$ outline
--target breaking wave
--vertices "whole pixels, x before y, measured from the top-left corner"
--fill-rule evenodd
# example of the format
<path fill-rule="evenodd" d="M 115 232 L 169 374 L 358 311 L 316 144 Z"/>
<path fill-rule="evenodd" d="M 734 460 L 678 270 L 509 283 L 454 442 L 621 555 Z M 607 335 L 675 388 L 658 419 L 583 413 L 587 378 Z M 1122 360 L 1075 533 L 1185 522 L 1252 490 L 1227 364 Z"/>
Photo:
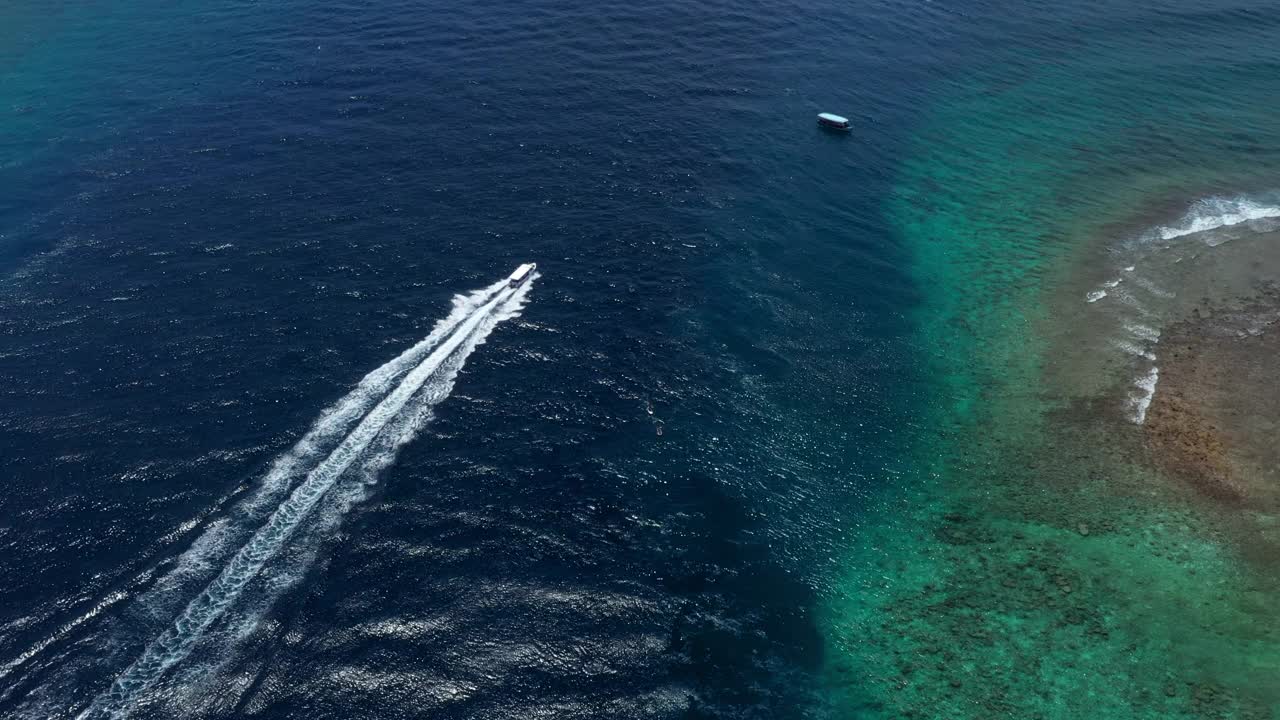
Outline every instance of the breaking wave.
<path fill-rule="evenodd" d="M 1197 201 L 1176 224 L 1158 227 L 1155 234 L 1161 239 L 1168 240 L 1191 234 L 1252 221 L 1280 218 L 1280 204 L 1242 197 L 1212 197 Z"/>
<path fill-rule="evenodd" d="M 1130 418 L 1133 423 L 1141 425 L 1145 422 L 1147 412 L 1154 397 L 1159 377 L 1159 371 L 1158 367 L 1151 367 L 1146 374 L 1136 379 L 1133 384 L 1138 390 L 1130 396 L 1131 413 Z"/>

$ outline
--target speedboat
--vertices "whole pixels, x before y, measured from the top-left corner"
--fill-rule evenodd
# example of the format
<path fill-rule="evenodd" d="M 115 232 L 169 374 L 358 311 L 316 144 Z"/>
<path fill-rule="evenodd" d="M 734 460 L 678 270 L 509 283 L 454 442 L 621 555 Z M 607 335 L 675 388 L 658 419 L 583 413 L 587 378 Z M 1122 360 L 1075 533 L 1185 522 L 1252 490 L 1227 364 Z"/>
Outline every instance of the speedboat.
<path fill-rule="evenodd" d="M 846 132 L 851 129 L 850 121 L 844 117 L 830 113 L 818 113 L 818 124 L 826 128 Z"/>
<path fill-rule="evenodd" d="M 513 288 L 518 287 L 529 279 L 532 273 L 536 268 L 536 263 L 526 263 L 520 265 L 511 275 L 509 279 L 509 286 Z"/>

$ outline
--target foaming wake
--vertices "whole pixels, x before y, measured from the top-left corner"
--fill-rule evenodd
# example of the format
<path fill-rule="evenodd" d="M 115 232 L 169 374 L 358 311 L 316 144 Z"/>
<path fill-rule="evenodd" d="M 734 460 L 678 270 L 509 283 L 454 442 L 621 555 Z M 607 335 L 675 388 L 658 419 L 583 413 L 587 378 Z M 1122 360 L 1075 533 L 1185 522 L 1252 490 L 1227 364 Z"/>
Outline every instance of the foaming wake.
<path fill-rule="evenodd" d="M 249 493 L 231 512 L 209 524 L 201 535 L 174 563 L 174 569 L 155 581 L 155 588 L 138 600 L 147 605 L 164 607 L 169 603 L 156 597 L 183 591 L 186 582 L 197 577 L 221 558 L 225 546 L 242 538 L 262 523 L 266 512 L 277 506 L 296 481 L 334 449 L 358 421 L 368 413 L 411 370 L 416 367 L 466 320 L 507 286 L 507 280 L 502 280 L 482 289 L 452 297 L 452 310 L 435 325 L 427 336 L 392 360 L 370 372 L 346 395 L 322 411 L 301 439 L 275 460 Z M 132 596 L 132 592 L 116 592 L 0 668 L 1 679 L 85 622 L 98 616 L 111 605 Z M 144 584 L 152 579 L 148 572 L 140 581 Z"/>
<path fill-rule="evenodd" d="M 290 450 L 275 461 L 242 509 L 251 515 L 278 501 L 293 479 L 329 451 L 350 429 L 353 424 L 362 417 L 391 390 L 392 386 L 422 362 L 424 358 L 465 321 L 494 298 L 508 284 L 505 279 L 480 290 L 453 296 L 451 313 L 437 322 L 428 336 L 392 360 L 370 372 L 346 395 L 321 413 L 304 436 Z"/>
<path fill-rule="evenodd" d="M 1156 232 L 1159 239 L 1170 240 L 1182 236 L 1246 222 L 1280 217 L 1280 205 L 1244 197 L 1212 197 L 1197 201 L 1177 224 L 1159 227 Z"/>
<path fill-rule="evenodd" d="M 80 714 L 80 718 L 116 718 L 128 714 L 141 694 L 153 686 L 167 670 L 187 657 L 206 630 L 232 606 L 271 558 L 277 555 L 327 492 L 359 461 L 358 470 L 366 482 L 392 462 L 399 447 L 409 441 L 430 415 L 431 409 L 450 394 L 457 374 L 469 356 L 501 322 L 520 314 L 533 279 L 518 288 L 507 288 L 505 280 L 469 295 L 455 297 L 453 311 L 420 343 L 365 377 L 356 389 L 322 414 L 305 437 L 270 468 L 264 481 L 267 487 L 253 498 L 258 505 L 267 502 L 302 466 L 309 466 L 305 479 L 275 507 L 263 526 L 239 549 L 217 576 L 111 685 Z M 345 431 L 355 425 L 323 459 L 315 462 L 327 440 Z"/>

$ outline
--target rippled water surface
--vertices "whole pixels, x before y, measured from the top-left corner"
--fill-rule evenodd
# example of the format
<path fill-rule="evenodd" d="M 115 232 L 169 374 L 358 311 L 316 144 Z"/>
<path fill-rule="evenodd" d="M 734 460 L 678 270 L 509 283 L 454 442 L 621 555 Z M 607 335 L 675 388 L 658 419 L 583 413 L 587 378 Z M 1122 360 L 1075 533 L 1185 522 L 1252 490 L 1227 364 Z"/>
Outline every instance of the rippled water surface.
<path fill-rule="evenodd" d="M 523 2 L 128 3 L 65 3 L 0 9 L 0 716 L 30 718 L 785 717 L 1272 717 L 1280 698 L 1272 673 L 1280 646 L 1263 609 L 1274 596 L 1273 498 L 1253 484 L 1235 506 L 1207 500 L 1158 459 L 1185 406 L 1165 406 L 1149 372 L 1162 364 L 1159 332 L 1194 346 L 1200 313 L 1248 298 L 1249 318 L 1269 318 L 1270 253 L 1250 254 L 1276 229 L 1280 10 L 1261 2 L 923 3 Z M 852 133 L 827 134 L 813 124 L 819 110 L 850 116 Z M 515 289 L 503 280 L 521 262 L 537 262 L 537 276 Z M 1184 633 L 1155 630 L 1188 613 L 1201 619 Z M 1202 274 L 1187 264 L 1221 246 Z"/>

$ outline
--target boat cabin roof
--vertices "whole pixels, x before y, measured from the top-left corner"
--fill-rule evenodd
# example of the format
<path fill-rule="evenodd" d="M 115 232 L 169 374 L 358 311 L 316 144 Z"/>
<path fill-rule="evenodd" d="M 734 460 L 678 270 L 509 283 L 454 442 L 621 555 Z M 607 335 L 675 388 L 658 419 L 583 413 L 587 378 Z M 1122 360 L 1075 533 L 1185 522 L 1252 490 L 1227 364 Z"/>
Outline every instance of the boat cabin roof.
<path fill-rule="evenodd" d="M 844 124 L 848 124 L 849 120 L 844 117 L 830 113 L 824 113 L 826 112 L 818 114 L 819 119 L 835 123 Z"/>

